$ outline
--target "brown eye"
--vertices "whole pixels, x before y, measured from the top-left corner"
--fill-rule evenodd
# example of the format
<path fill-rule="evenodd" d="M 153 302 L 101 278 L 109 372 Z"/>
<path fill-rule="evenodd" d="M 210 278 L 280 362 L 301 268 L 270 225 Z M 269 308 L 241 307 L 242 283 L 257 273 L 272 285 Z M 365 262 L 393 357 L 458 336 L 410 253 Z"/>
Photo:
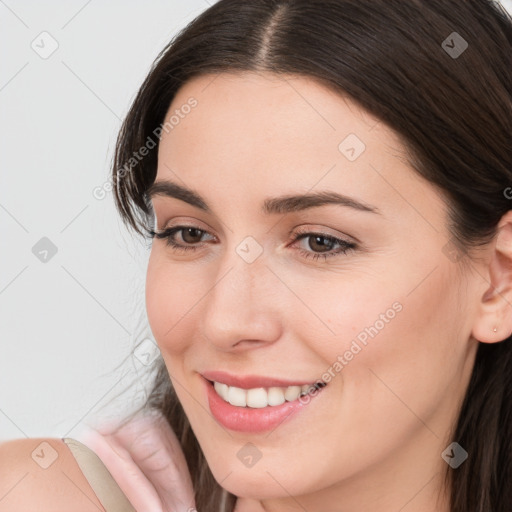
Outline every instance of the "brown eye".
<path fill-rule="evenodd" d="M 309 243 L 308 241 L 309 248 L 316 252 L 327 252 L 333 249 L 335 242 L 330 238 L 323 236 L 315 235 L 311 235 L 308 237 Z"/>
<path fill-rule="evenodd" d="M 181 231 L 180 229 L 182 238 L 185 243 L 191 243 L 191 244 L 200 242 L 204 232 L 203 231 L 196 228 L 182 228 Z"/>
<path fill-rule="evenodd" d="M 294 241 L 297 246 L 300 253 L 304 258 L 311 258 L 315 259 L 322 258 L 325 260 L 332 256 L 340 256 L 356 249 L 356 244 L 348 241 L 331 236 L 326 234 L 310 232 L 304 232 L 296 234 Z"/>
<path fill-rule="evenodd" d="M 161 232 L 149 231 L 150 236 L 165 240 L 168 246 L 177 251 L 190 251 L 196 250 L 209 236 L 209 240 L 216 239 L 206 231 L 192 226 L 175 226 L 177 227 L 168 228 Z"/>

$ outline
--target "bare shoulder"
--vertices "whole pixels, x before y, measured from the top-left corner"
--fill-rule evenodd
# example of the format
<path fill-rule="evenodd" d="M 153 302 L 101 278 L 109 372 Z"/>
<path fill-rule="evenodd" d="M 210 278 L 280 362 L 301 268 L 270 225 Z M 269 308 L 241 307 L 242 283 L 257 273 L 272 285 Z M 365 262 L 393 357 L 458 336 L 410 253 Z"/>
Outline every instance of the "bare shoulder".
<path fill-rule="evenodd" d="M 32 510 L 62 512 L 72 510 L 78 512 L 96 512 L 105 510 L 80 468 L 72 453 L 64 441 L 58 438 L 30 438 L 28 439 L 17 439 L 0 442 L 0 512 L 18 512 Z"/>

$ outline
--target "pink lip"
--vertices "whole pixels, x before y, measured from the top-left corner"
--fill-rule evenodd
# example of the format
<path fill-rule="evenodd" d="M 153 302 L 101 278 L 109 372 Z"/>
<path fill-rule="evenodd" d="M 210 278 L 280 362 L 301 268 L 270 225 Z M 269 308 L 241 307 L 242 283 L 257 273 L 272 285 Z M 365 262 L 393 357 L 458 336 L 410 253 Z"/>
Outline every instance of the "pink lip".
<path fill-rule="evenodd" d="M 297 399 L 290 402 L 285 402 L 278 406 L 269 406 L 262 408 L 240 407 L 236 407 L 225 401 L 218 395 L 209 379 L 203 378 L 206 390 L 207 401 L 212 415 L 220 425 L 227 429 L 234 431 L 252 433 L 268 431 L 276 428 L 281 424 L 295 416 L 299 411 L 303 410 L 314 401 L 318 399 L 318 395 L 321 394 L 322 388 L 314 395 L 309 396 L 307 400 L 301 400 Z M 224 382 L 217 375 L 217 382 Z M 278 382 L 272 379 L 272 383 Z"/>
<path fill-rule="evenodd" d="M 209 381 L 213 381 L 244 389 L 248 389 L 261 387 L 265 388 L 274 387 L 300 386 L 308 384 L 313 384 L 319 381 L 309 381 L 299 380 L 295 381 L 279 379 L 268 377 L 252 375 L 240 376 L 232 375 L 222 371 L 208 371 L 202 372 L 202 376 Z"/>

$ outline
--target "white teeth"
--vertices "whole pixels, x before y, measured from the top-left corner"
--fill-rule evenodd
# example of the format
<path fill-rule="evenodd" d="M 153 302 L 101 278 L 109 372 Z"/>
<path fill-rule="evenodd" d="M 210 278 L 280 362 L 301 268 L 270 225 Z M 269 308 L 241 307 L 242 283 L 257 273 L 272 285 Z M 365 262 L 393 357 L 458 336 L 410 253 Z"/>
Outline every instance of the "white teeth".
<path fill-rule="evenodd" d="M 307 385 L 303 385 L 301 389 L 301 395 L 305 395 L 312 391 L 314 389 L 316 389 L 313 385 L 309 384 L 305 384 Z"/>
<path fill-rule="evenodd" d="M 244 389 L 228 386 L 228 394 L 227 399 L 230 404 L 236 406 L 245 407 L 247 404 L 247 391 Z"/>
<path fill-rule="evenodd" d="M 255 408 L 262 408 L 268 405 L 267 395 L 267 391 L 263 388 L 256 388 L 247 390 L 247 406 Z"/>
<path fill-rule="evenodd" d="M 278 387 L 271 387 L 268 391 L 268 395 L 267 399 L 268 401 L 268 405 L 273 406 L 281 405 L 281 404 L 285 402 L 285 398 L 283 389 Z"/>
<path fill-rule="evenodd" d="M 223 383 L 215 382 L 214 387 L 218 394 L 226 401 L 228 401 L 228 387 L 227 385 Z"/>
<path fill-rule="evenodd" d="M 284 396 L 287 402 L 288 401 L 292 401 L 297 399 L 300 395 L 302 390 L 301 386 L 291 386 L 287 388 L 286 389 Z"/>
<path fill-rule="evenodd" d="M 314 385 L 308 384 L 300 386 L 260 388 L 244 389 L 224 384 L 225 383 L 214 382 L 214 389 L 221 398 L 232 405 L 240 407 L 263 408 L 269 406 L 277 406 L 282 404 L 286 401 L 290 402 L 296 400 L 301 396 L 305 395 L 316 389 Z"/>

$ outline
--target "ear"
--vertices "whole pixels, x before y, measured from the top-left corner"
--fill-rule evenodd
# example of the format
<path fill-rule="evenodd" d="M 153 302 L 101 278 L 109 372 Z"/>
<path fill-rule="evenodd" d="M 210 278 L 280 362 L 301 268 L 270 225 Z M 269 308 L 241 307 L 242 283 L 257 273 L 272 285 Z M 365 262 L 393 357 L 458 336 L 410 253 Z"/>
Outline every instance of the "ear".
<path fill-rule="evenodd" d="M 501 341 L 509 337 L 512 333 L 512 210 L 509 210 L 499 221 L 496 236 L 494 240 L 487 270 L 490 281 L 489 286 L 482 297 L 479 304 L 472 333 L 473 337 L 483 343 L 493 343 Z"/>

